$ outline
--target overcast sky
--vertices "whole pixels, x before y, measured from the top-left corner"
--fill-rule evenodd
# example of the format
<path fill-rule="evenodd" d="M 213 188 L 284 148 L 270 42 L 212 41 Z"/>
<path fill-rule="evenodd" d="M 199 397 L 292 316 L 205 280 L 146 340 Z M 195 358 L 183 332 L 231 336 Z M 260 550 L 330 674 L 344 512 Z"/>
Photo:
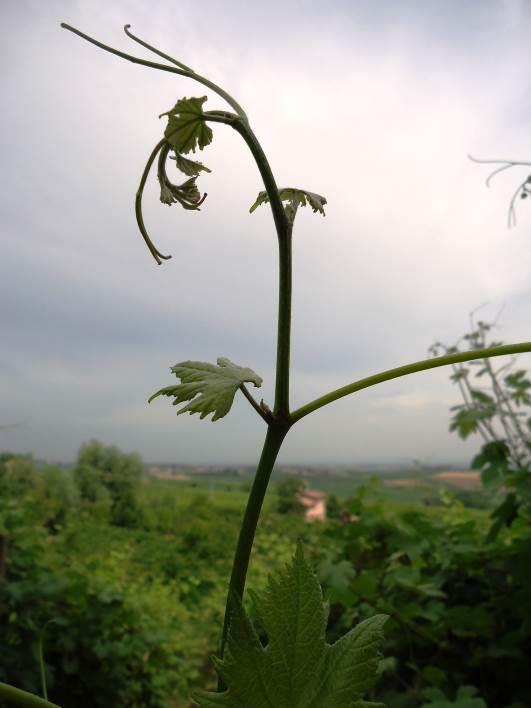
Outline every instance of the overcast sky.
<path fill-rule="evenodd" d="M 0 447 L 49 459 L 72 461 L 81 442 L 94 438 L 139 452 L 148 460 L 202 463 L 254 463 L 265 426 L 242 399 L 228 416 L 215 424 L 175 413 L 167 398 L 146 404 L 150 393 L 173 382 L 168 367 L 185 359 L 212 361 L 222 355 L 257 371 L 265 379 L 261 395 L 272 403 L 276 304 L 276 240 L 269 208 L 247 212 L 262 184 L 244 141 L 226 126 L 214 125 L 214 142 L 199 156 L 213 171 L 199 180 L 208 197 L 199 213 L 159 204 L 154 176 L 145 195 L 145 219 L 157 245 L 174 258 L 157 267 L 136 230 L 133 202 L 141 171 L 165 124 L 157 117 L 183 96 L 209 95 L 207 109 L 225 108 L 223 101 L 190 80 L 133 65 L 100 50 L 58 27 L 63 20 L 111 45 L 150 59 L 149 53 L 126 38 L 121 26 L 131 22 L 132 30 L 226 88 L 245 107 L 280 184 L 302 187 L 327 196 L 327 217 L 299 209 L 294 236 L 293 407 L 371 373 L 423 358 L 435 338 L 452 343 L 468 328 L 468 312 L 487 302 L 479 315 L 489 320 L 505 305 L 496 336 L 507 343 L 531 339 L 531 210 L 519 203 L 517 228 L 506 229 L 508 199 L 526 172 L 509 171 L 486 188 L 487 167 L 471 163 L 466 155 L 528 159 L 531 100 L 528 78 L 531 4 L 525 0 L 375 2 L 371 0 L 315 2 L 124 1 L 4 0 L 0 9 L 3 113 L 1 190 L 2 226 L 0 268 L 0 425 L 20 421 L 19 427 L 0 430 Z M 467 461 L 480 445 L 479 439 L 464 443 L 448 432 L 449 408 L 460 400 L 446 368 L 390 382 L 332 404 L 300 422 L 291 432 L 279 459 L 286 463 L 438 462 Z"/>

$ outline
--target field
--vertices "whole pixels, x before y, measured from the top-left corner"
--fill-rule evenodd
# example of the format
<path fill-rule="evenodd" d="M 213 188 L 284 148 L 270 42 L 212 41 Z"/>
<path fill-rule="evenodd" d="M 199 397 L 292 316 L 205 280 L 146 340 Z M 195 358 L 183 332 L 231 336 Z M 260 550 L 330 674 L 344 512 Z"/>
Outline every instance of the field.
<path fill-rule="evenodd" d="M 452 489 L 458 492 L 462 490 L 479 490 L 481 486 L 479 472 L 472 470 L 456 470 L 445 467 L 429 468 L 425 470 L 414 468 L 357 469 L 339 468 L 285 466 L 275 470 L 272 479 L 272 484 L 281 482 L 287 478 L 294 478 L 303 480 L 308 489 L 317 490 L 333 494 L 340 498 L 346 498 L 355 494 L 357 489 L 371 480 L 382 485 L 381 495 L 389 491 L 389 496 L 404 501 L 433 496 L 437 491 L 445 488 Z M 168 482 L 183 490 L 201 489 L 211 492 L 222 490 L 230 492 L 240 489 L 247 493 L 252 482 L 254 471 L 252 467 L 226 468 L 201 468 L 200 473 L 191 468 L 179 467 L 175 468 L 152 465 L 148 467 L 149 473 L 148 480 L 159 483 Z M 390 492 L 394 487 L 411 490 L 397 496 Z"/>

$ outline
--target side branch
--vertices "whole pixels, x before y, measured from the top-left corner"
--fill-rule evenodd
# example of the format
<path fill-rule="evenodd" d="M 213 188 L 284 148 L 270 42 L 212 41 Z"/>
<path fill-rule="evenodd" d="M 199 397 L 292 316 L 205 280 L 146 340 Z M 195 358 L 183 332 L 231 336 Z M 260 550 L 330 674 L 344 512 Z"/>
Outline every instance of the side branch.
<path fill-rule="evenodd" d="M 289 420 L 289 387 L 290 365 L 291 317 L 292 278 L 292 260 L 291 233 L 292 227 L 288 222 L 275 179 L 265 154 L 258 140 L 248 124 L 237 120 L 233 125 L 234 129 L 242 136 L 251 151 L 261 175 L 269 200 L 277 233 L 279 250 L 279 286 L 277 348 L 275 393 L 274 412 L 275 416 L 285 420 Z"/>
<path fill-rule="evenodd" d="M 386 381 L 433 368 L 479 359 L 514 354 L 531 352 L 531 341 L 517 344 L 494 347 L 452 354 L 420 361 L 385 371 L 360 380 L 331 392 L 299 408 L 292 413 L 290 419 L 291 424 L 295 423 L 310 413 L 345 396 Z"/>
<path fill-rule="evenodd" d="M 279 253 L 279 290 L 278 313 L 277 350 L 274 413 L 277 418 L 289 421 L 289 384 L 291 320 L 292 264 L 292 225 L 288 221 L 274 176 L 266 156 L 257 138 L 246 121 L 215 111 L 203 114 L 204 119 L 228 124 L 242 136 L 255 160 L 268 195 L 278 239 Z"/>
<path fill-rule="evenodd" d="M 485 183 L 489 188 L 492 178 L 504 171 L 513 168 L 511 167 L 531 166 L 531 163 L 523 161 L 481 159 L 468 155 L 469 159 L 479 164 L 502 165 L 494 169 L 487 177 Z M 514 226 L 516 223 L 515 202 L 519 195 L 521 199 L 527 199 L 531 193 L 531 174 L 525 180 L 520 183 L 514 192 L 509 203 L 508 216 L 508 227 Z"/>

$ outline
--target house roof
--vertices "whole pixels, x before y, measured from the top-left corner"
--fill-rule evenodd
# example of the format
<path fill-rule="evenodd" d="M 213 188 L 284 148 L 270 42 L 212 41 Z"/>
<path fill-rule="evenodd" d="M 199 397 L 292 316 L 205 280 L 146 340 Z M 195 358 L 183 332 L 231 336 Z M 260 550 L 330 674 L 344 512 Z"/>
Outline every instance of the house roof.
<path fill-rule="evenodd" d="M 323 492 L 315 490 L 309 490 L 303 492 L 298 495 L 298 498 L 300 502 L 307 505 L 311 505 L 323 500 L 326 498 L 326 494 Z"/>

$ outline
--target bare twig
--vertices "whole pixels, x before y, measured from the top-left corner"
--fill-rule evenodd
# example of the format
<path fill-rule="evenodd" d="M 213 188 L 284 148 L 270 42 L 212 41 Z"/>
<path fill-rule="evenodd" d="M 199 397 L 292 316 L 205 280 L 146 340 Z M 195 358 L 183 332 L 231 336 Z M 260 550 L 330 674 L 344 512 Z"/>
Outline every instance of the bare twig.
<path fill-rule="evenodd" d="M 490 188 L 490 183 L 492 178 L 504 171 L 513 167 L 531 167 L 531 162 L 507 160 L 488 160 L 476 158 L 469 154 L 468 158 L 476 163 L 485 164 L 500 164 L 501 166 L 494 169 L 487 177 L 485 181 L 486 186 Z M 508 224 L 509 228 L 516 224 L 515 202 L 519 195 L 521 199 L 526 199 L 531 193 L 531 175 L 528 175 L 524 181 L 519 184 L 510 201 L 508 211 Z"/>

